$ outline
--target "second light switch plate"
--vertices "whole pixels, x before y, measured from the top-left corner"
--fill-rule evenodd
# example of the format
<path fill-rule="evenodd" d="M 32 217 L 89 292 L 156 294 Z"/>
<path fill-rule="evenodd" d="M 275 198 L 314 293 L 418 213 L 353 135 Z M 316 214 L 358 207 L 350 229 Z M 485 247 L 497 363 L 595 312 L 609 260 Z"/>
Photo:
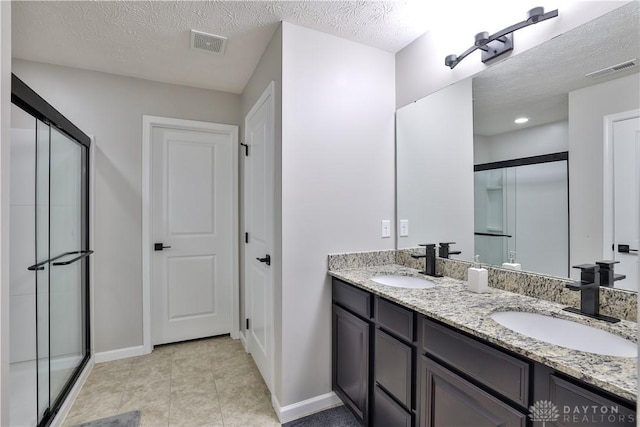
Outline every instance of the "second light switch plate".
<path fill-rule="evenodd" d="M 391 221 L 389 220 L 382 220 L 382 224 L 381 237 L 384 238 L 389 238 L 391 235 Z"/>
<path fill-rule="evenodd" d="M 409 221 L 407 220 L 400 220 L 400 231 L 399 236 L 402 237 L 408 237 L 409 233 Z"/>

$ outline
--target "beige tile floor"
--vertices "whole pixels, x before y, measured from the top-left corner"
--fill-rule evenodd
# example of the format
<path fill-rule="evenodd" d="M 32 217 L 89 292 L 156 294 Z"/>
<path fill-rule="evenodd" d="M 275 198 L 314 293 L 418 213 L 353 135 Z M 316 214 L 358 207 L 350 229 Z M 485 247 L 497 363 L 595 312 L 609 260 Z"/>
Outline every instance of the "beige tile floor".
<path fill-rule="evenodd" d="M 271 404 L 269 392 L 250 356 L 246 354 L 240 342 L 227 337 L 218 337 L 157 347 L 148 355 L 95 365 L 64 423 L 65 427 L 134 410 L 141 410 L 141 426 L 182 426 L 247 427 L 280 426 Z"/>

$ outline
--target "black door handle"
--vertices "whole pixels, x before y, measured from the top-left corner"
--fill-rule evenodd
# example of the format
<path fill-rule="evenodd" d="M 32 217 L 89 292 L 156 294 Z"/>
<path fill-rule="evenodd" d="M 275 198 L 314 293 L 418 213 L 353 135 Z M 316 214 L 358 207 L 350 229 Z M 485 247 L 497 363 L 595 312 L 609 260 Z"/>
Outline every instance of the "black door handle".
<path fill-rule="evenodd" d="M 620 244 L 618 244 L 618 252 L 621 253 L 629 253 L 633 252 L 636 253 L 639 251 L 636 249 L 630 249 L 630 245 Z"/>
<path fill-rule="evenodd" d="M 171 246 L 164 246 L 163 243 L 155 243 L 154 246 L 154 250 L 157 251 L 162 251 L 164 249 L 171 248 Z"/>
<path fill-rule="evenodd" d="M 270 266 L 271 262 L 270 261 L 270 255 L 268 254 L 263 258 L 256 258 L 259 262 L 266 263 L 266 265 Z"/>

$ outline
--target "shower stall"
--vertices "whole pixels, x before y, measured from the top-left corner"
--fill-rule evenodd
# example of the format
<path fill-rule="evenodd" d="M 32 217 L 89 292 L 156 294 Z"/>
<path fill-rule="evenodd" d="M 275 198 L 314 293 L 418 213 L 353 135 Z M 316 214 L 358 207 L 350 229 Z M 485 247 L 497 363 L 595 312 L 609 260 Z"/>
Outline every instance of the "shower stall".
<path fill-rule="evenodd" d="M 89 314 L 89 239 L 89 187 L 88 183 L 90 138 L 86 135 L 13 74 L 12 79 L 11 141 L 10 282 L 11 286 L 10 307 L 10 421 L 12 426 L 46 426 L 52 421 L 90 357 Z"/>
<path fill-rule="evenodd" d="M 552 154 L 474 165 L 474 177 L 475 251 L 483 262 L 498 266 L 507 261 L 509 253 L 517 253 L 516 261 L 522 265 L 522 269 L 562 277 L 569 277 L 569 201 L 568 152 Z"/>

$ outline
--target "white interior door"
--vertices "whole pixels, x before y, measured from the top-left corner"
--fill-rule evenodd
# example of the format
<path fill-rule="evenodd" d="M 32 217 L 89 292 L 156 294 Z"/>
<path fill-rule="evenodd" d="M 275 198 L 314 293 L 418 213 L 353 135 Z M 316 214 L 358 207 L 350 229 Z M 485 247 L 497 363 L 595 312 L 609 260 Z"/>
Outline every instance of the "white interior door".
<path fill-rule="evenodd" d="M 231 333 L 232 325 L 231 313 L 234 252 L 234 193 L 235 153 L 237 149 L 237 133 L 207 131 L 157 126 L 152 128 L 151 147 L 151 191 L 153 252 L 151 258 L 151 291 L 153 326 L 153 345 Z"/>
<path fill-rule="evenodd" d="M 613 122 L 613 173 L 614 195 L 614 234 L 615 250 L 614 259 L 620 263 L 615 265 L 615 272 L 627 276 L 624 280 L 615 282 L 615 287 L 625 289 L 638 290 L 638 261 L 639 235 L 638 224 L 640 220 L 638 211 L 640 186 L 638 182 L 640 148 L 638 146 L 640 139 L 640 117 Z M 619 245 L 627 245 L 628 252 L 623 248 Z"/>
<path fill-rule="evenodd" d="M 273 365 L 273 270 L 271 254 L 273 249 L 273 218 L 274 132 L 273 81 L 245 119 L 245 132 L 248 154 L 245 158 L 244 190 L 245 204 L 245 231 L 249 234 L 245 246 L 246 315 L 248 320 L 248 326 L 246 333 L 247 350 L 252 356 L 268 387 L 272 389 Z"/>

